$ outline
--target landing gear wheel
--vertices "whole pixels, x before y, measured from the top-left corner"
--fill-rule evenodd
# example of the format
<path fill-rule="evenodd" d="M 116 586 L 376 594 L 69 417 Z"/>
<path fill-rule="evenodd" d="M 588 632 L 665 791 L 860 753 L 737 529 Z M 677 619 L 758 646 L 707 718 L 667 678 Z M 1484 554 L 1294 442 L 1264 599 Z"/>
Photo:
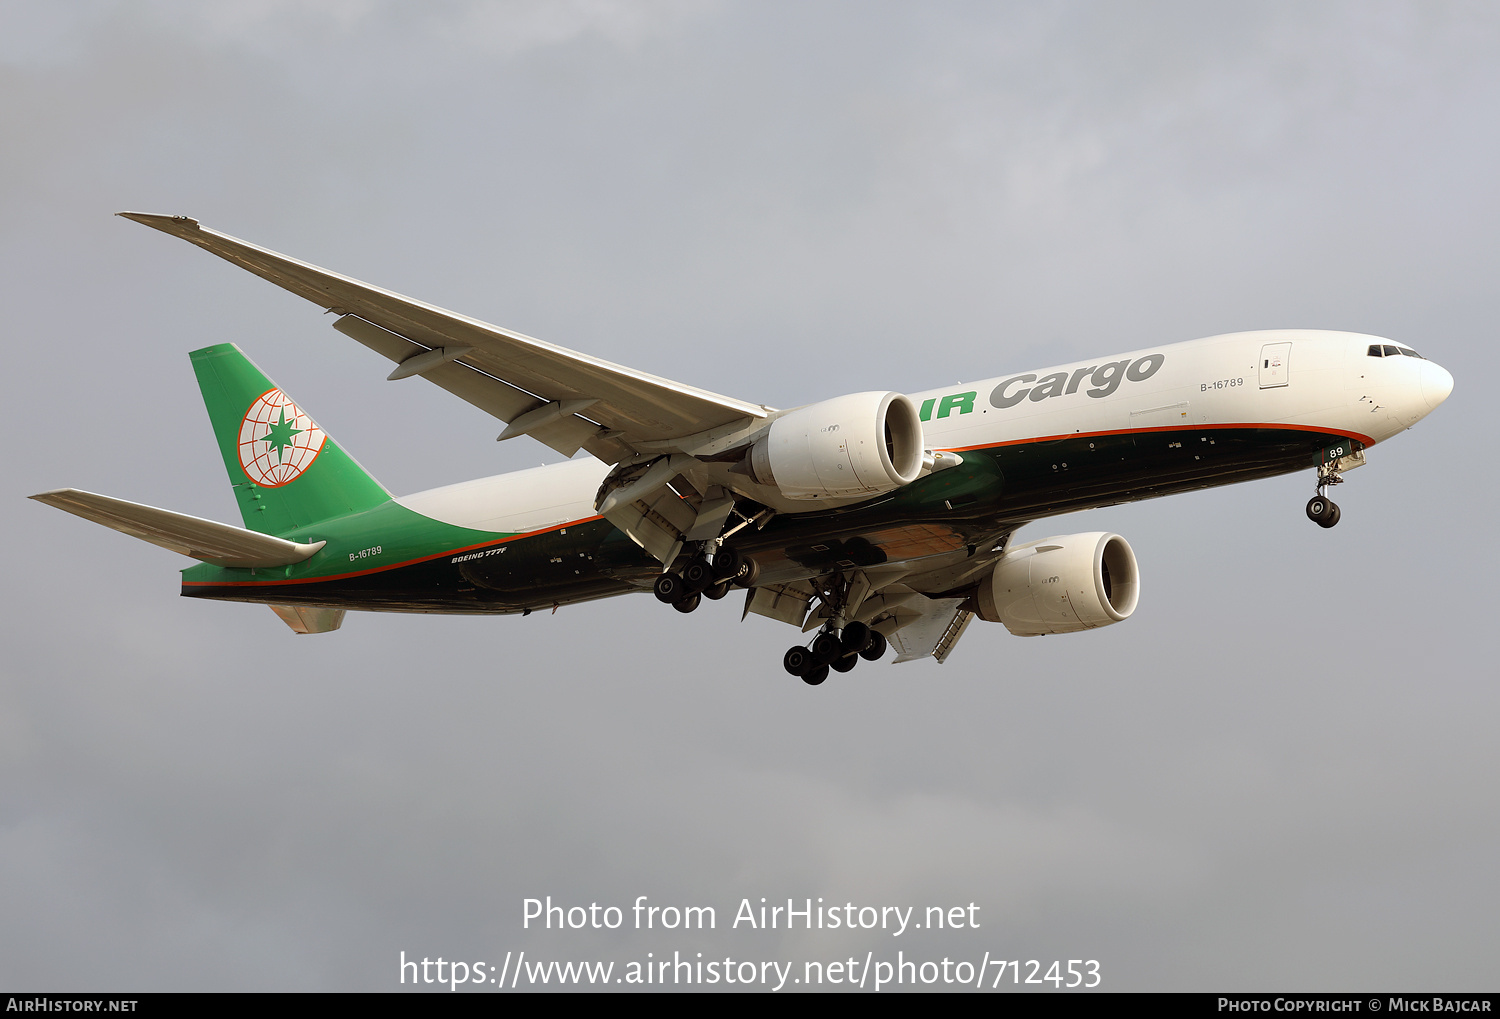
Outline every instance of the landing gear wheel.
<path fill-rule="evenodd" d="M 877 631 L 872 631 L 869 642 L 863 650 L 858 655 L 868 661 L 876 661 L 883 658 L 888 648 L 888 642 L 885 636 Z"/>
<path fill-rule="evenodd" d="M 794 646 L 785 653 L 783 660 L 783 667 L 791 675 L 800 677 L 812 662 L 812 658 L 808 650 L 801 646 Z"/>
<path fill-rule="evenodd" d="M 859 622 L 851 622 L 843 628 L 841 635 L 842 646 L 845 653 L 849 655 L 857 654 L 867 646 L 872 632 L 866 623 Z"/>
<path fill-rule="evenodd" d="M 1322 495 L 1318 495 L 1310 499 L 1306 507 L 1307 517 L 1324 528 L 1329 528 L 1336 525 L 1341 517 L 1341 513 L 1338 506 L 1326 497 Z"/>
<path fill-rule="evenodd" d="M 712 568 L 705 558 L 698 557 L 689 562 L 682 572 L 682 580 L 686 588 L 696 592 L 701 591 L 714 583 L 714 578 Z"/>
<path fill-rule="evenodd" d="M 653 591 L 657 599 L 665 603 L 671 604 L 675 603 L 681 599 L 686 590 L 681 577 L 674 573 L 664 573 L 657 578 L 653 586 Z"/>
<path fill-rule="evenodd" d="M 699 593 L 695 593 L 685 598 L 673 603 L 673 608 L 682 613 L 689 613 L 695 610 L 699 606 L 701 599 Z"/>
<path fill-rule="evenodd" d="M 740 572 L 745 559 L 737 549 L 721 546 L 715 554 L 712 566 L 712 572 L 715 579 L 720 581 L 733 580 Z"/>
<path fill-rule="evenodd" d="M 724 581 L 706 588 L 702 593 L 704 597 L 714 600 L 719 600 L 726 596 L 731 585 L 728 581 Z"/>
<path fill-rule="evenodd" d="M 827 677 L 829 669 L 827 665 L 820 665 L 807 672 L 801 677 L 806 684 L 813 686 L 821 684 Z"/>
<path fill-rule="evenodd" d="M 754 560 L 743 558 L 731 582 L 735 586 L 743 588 L 749 588 L 754 586 L 760 572 L 760 568 Z"/>
<path fill-rule="evenodd" d="M 846 673 L 852 670 L 859 661 L 857 654 L 851 653 L 837 659 L 830 663 L 831 670 L 841 673 Z"/>
<path fill-rule="evenodd" d="M 830 632 L 824 631 L 817 636 L 812 645 L 812 654 L 814 659 L 820 663 L 825 665 L 842 656 L 843 648 L 841 641 Z"/>

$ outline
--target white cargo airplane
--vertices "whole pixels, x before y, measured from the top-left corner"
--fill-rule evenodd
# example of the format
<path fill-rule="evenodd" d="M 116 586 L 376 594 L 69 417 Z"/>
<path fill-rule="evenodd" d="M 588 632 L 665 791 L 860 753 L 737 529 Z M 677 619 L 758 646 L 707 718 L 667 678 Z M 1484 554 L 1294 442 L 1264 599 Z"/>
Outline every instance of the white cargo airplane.
<path fill-rule="evenodd" d="M 393 498 L 231 343 L 190 355 L 245 524 L 242 528 L 66 488 L 33 498 L 201 560 L 182 574 L 185 596 L 266 603 L 299 634 L 337 629 L 346 610 L 520 614 L 608 596 L 648 590 L 683 613 L 738 586 L 747 589 L 744 609 L 818 633 L 785 653 L 784 668 L 811 685 L 897 648 L 897 662 L 948 655 L 975 616 L 1022 636 L 1074 632 L 1127 619 L 1140 593 L 1136 558 L 1124 537 L 1098 531 L 1012 544 L 1022 524 L 1058 514 L 1304 470 L 1317 471 L 1307 516 L 1327 528 L 1341 513 L 1324 494 L 1376 444 L 1413 425 L 1450 395 L 1452 376 L 1410 348 L 1368 335 L 1312 330 L 1244 332 L 1155 347 L 919 393 L 866 392 L 783 411 L 729 398 L 592 358 L 343 277 L 208 229 L 183 216 L 120 215 L 189 241 L 338 315 L 335 328 L 395 362 L 391 380 L 420 376 L 507 423 L 499 439 L 527 435 L 576 460 Z"/>

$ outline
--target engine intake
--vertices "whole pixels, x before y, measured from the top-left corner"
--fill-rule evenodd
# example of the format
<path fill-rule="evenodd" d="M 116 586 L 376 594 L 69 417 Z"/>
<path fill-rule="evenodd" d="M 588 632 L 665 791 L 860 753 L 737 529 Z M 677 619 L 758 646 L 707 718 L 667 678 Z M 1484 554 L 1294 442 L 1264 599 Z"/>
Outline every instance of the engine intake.
<path fill-rule="evenodd" d="M 1137 561 L 1128 542 L 1122 536 L 1104 531 L 1051 537 L 1008 550 L 979 588 L 976 598 L 980 619 L 1003 623 L 1012 634 L 1023 636 L 1074 632 L 1108 625 L 1129 618 L 1137 605 L 1140 585 Z"/>
<path fill-rule="evenodd" d="M 907 396 L 892 392 L 868 392 L 844 396 L 793 410 L 774 420 L 767 435 L 753 445 L 745 461 L 746 471 L 757 484 L 776 487 L 785 498 L 803 500 L 830 498 L 862 498 L 886 493 L 917 479 L 923 466 L 924 436 L 917 408 Z"/>

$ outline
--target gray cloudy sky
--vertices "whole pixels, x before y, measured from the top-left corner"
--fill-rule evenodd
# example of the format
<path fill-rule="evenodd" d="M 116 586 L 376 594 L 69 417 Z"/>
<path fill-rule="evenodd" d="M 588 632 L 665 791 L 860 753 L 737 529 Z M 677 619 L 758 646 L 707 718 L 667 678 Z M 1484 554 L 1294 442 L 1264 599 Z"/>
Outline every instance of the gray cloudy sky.
<path fill-rule="evenodd" d="M 1500 696 L 1490 644 L 1497 566 L 1485 391 L 1496 379 L 1494 298 L 1500 221 L 1500 9 L 1485 3 L 806 3 L 573 0 L 501 2 L 0 2 L 0 301 L 6 324 L 3 670 L 0 674 L 0 985 L 14 989 L 394 989 L 399 953 L 499 962 L 505 954 L 626 960 L 675 950 L 739 958 L 1093 958 L 1110 989 L 1493 989 L 1500 941 Z M 916 389 L 1217 332 L 1290 326 L 1353 329 L 1399 338 L 1451 369 L 1455 393 L 1427 422 L 1384 444 L 1338 493 L 1344 521 L 1324 532 L 1302 516 L 1311 474 L 1039 522 L 1023 535 L 1117 529 L 1141 557 L 1145 597 L 1129 623 L 1088 634 L 1027 641 L 977 622 L 947 664 L 866 667 L 811 690 L 779 670 L 793 630 L 719 602 L 686 618 L 637 596 L 520 620 L 352 614 L 338 634 L 296 638 L 265 608 L 180 600 L 173 555 L 23 499 L 70 485 L 234 522 L 237 518 L 185 352 L 236 341 L 391 489 L 405 492 L 557 459 L 540 444 L 495 444 L 496 423 L 431 386 L 385 383 L 380 359 L 330 329 L 317 309 L 197 250 L 110 215 L 122 208 L 175 213 L 327 267 L 583 351 L 741 398 L 785 406 L 870 388 Z M 735 904 L 763 896 L 898 906 L 979 903 L 980 931 L 905 935 L 728 931 Z M 522 898 L 714 905 L 721 928 L 705 935 L 522 931 Z"/>

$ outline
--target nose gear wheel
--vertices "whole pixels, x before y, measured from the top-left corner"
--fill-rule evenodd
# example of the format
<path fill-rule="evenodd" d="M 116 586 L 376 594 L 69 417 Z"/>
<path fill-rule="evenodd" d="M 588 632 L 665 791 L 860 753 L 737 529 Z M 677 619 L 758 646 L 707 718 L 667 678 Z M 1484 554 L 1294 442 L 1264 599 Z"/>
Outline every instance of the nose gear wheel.
<path fill-rule="evenodd" d="M 1319 495 L 1309 500 L 1306 509 L 1307 516 L 1314 522 L 1325 528 L 1330 528 L 1336 525 L 1341 517 L 1341 512 L 1339 507 L 1325 496 Z"/>

